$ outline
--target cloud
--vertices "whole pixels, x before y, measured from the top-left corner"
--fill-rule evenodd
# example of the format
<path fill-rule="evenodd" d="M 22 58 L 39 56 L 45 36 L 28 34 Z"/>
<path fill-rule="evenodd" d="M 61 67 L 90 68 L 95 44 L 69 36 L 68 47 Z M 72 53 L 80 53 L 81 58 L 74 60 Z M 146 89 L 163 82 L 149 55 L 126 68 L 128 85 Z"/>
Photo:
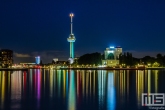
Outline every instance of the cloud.
<path fill-rule="evenodd" d="M 30 63 L 35 63 L 35 58 L 36 56 L 40 56 L 40 60 L 41 59 L 43 63 L 51 63 L 54 58 L 58 58 L 58 60 L 63 61 L 67 61 L 69 57 L 69 51 L 54 51 L 51 50 L 47 51 L 38 51 L 32 52 L 28 54 L 18 53 L 14 53 L 14 62 L 17 63 L 23 62 Z M 75 57 L 78 57 L 84 54 L 86 53 L 80 52 L 75 51 Z M 90 53 L 89 51 L 88 53 Z"/>
<path fill-rule="evenodd" d="M 44 63 L 48 63 L 53 62 L 51 61 L 55 58 L 58 58 L 60 60 L 68 60 L 69 56 L 69 55 L 70 54 L 65 51 L 43 51 L 39 52 L 33 52 L 30 54 L 34 57 L 36 56 L 40 56 L 40 57 L 43 62 Z"/>
<path fill-rule="evenodd" d="M 69 53 L 65 51 L 35 51 L 37 52 L 32 52 L 28 54 L 16 53 L 15 51 L 14 56 L 14 63 L 21 63 L 19 62 L 23 63 L 21 62 L 31 63 L 35 63 L 35 58 L 36 56 L 40 56 L 41 59 L 43 63 L 51 63 L 54 58 L 57 58 L 61 61 L 67 61 L 69 57 Z"/>
<path fill-rule="evenodd" d="M 30 55 L 28 54 L 14 53 L 14 56 L 17 57 L 30 57 Z"/>

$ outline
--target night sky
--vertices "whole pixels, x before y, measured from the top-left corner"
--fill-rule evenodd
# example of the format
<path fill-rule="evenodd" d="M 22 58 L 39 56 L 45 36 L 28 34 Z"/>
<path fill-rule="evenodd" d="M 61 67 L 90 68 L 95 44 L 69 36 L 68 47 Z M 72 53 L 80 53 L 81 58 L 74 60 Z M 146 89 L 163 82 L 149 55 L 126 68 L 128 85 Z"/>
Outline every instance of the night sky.
<path fill-rule="evenodd" d="M 121 46 L 125 52 L 132 52 L 134 57 L 141 57 L 147 55 L 155 56 L 158 52 L 159 53 L 165 54 L 165 0 L 51 0 L 19 0 L 1 0 L 0 3 L 0 48 L 10 49 L 14 50 L 15 62 L 33 62 L 36 55 L 40 55 L 44 63 L 51 62 L 52 58 L 58 58 L 61 60 L 67 60 L 69 56 L 69 43 L 67 42 L 70 32 L 70 22 L 69 13 L 73 12 L 75 16 L 74 15 L 73 22 L 73 32 L 76 38 L 75 47 L 75 53 L 77 57 L 86 53 L 99 52 L 103 53 L 106 47 L 108 47 L 112 45 L 117 46 Z"/>

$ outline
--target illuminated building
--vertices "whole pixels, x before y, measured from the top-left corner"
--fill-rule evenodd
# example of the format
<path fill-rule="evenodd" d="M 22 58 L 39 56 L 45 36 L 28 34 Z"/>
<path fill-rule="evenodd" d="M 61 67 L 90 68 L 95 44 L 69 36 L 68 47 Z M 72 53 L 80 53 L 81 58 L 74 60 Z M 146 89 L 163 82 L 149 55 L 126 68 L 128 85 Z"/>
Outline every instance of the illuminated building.
<path fill-rule="evenodd" d="M 36 56 L 38 57 L 35 57 L 36 64 L 40 64 L 40 56 Z"/>
<path fill-rule="evenodd" d="M 55 58 L 53 60 L 55 64 L 58 60 L 58 58 Z"/>
<path fill-rule="evenodd" d="M 6 49 L 2 49 L 1 51 L 0 49 L 0 67 L 5 68 L 11 67 L 13 63 L 13 51 L 11 50 Z"/>
<path fill-rule="evenodd" d="M 72 27 L 73 29 L 73 24 L 72 19 L 74 15 L 73 14 L 73 13 L 70 14 L 71 20 L 71 33 L 69 37 L 68 39 L 67 37 L 67 41 L 70 42 L 70 56 L 69 60 L 72 65 L 74 58 L 74 44 L 75 40 L 76 40 L 74 35 L 72 31 L 73 31 Z"/>
<path fill-rule="evenodd" d="M 114 66 L 115 66 L 119 64 L 119 55 L 122 54 L 122 49 L 123 48 L 119 47 L 110 46 L 110 48 L 106 48 L 106 50 L 104 52 L 104 60 L 102 60 L 102 64 L 106 66 L 111 66 L 109 67 Z"/>

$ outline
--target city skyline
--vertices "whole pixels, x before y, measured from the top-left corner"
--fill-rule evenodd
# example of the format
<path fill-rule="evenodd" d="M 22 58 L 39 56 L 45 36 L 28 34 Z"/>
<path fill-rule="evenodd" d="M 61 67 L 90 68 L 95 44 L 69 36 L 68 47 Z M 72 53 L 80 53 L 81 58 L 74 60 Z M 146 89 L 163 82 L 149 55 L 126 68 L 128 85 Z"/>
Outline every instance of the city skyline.
<path fill-rule="evenodd" d="M 164 21 L 165 17 L 164 12 L 165 14 L 165 1 L 161 0 L 157 1 L 150 0 L 152 1 L 126 1 L 128 2 L 122 1 L 118 2 L 112 1 L 103 1 L 105 2 L 97 1 L 96 2 L 88 1 L 78 2 L 74 1 L 68 2 L 52 1 L 46 2 L 42 1 L 38 2 L 26 1 L 9 2 L 5 1 L 0 1 L 0 11 L 1 15 L 0 20 L 0 28 L 1 32 L 0 35 L 2 40 L 7 42 L 1 42 L 0 48 L 5 49 L 11 49 L 15 51 L 14 56 L 20 59 L 26 58 L 26 60 L 32 59 L 32 57 L 34 61 L 34 56 L 39 55 L 43 58 L 43 57 L 50 59 L 56 57 L 62 60 L 67 60 L 69 56 L 69 45 L 66 39 L 69 35 L 70 31 L 70 24 L 69 13 L 73 12 L 75 14 L 74 25 L 74 33 L 76 37 L 75 50 L 75 55 L 79 56 L 86 53 L 99 52 L 103 52 L 105 48 L 112 45 L 116 46 L 120 45 L 123 49 L 123 51 L 127 51 L 132 52 L 134 57 L 141 57 L 147 55 L 156 56 L 157 53 L 164 53 L 165 47 L 163 46 L 165 33 L 165 23 Z"/>

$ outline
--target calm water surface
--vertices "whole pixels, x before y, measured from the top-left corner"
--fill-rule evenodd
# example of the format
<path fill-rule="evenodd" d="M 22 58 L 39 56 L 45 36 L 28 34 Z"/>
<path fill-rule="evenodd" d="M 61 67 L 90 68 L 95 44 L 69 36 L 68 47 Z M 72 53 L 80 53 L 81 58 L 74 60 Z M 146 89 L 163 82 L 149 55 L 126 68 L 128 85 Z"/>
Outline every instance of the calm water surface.
<path fill-rule="evenodd" d="M 46 110 L 148 110 L 149 108 L 141 105 L 141 93 L 165 93 L 165 71 L 155 70 L 94 70 L 59 70 L 31 69 L 28 71 L 16 71 L 12 72 L 8 71 L 0 71 L 0 110 Z"/>

